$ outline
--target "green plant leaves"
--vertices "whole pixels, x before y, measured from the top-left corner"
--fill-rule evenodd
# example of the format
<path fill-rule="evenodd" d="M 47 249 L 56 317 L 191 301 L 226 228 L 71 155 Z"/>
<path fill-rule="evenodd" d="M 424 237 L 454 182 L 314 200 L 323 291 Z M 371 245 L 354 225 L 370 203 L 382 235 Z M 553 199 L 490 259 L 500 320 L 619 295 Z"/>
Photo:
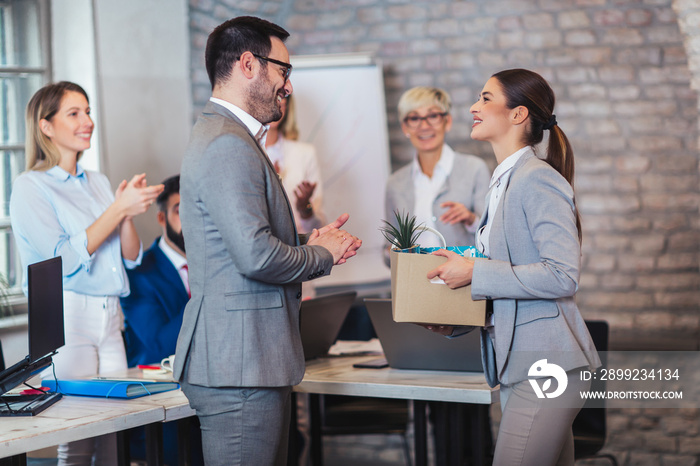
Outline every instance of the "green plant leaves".
<path fill-rule="evenodd" d="M 383 235 L 392 245 L 398 249 L 406 249 L 415 245 L 418 238 L 424 231 L 417 229 L 424 224 L 416 225 L 417 221 L 415 216 L 410 215 L 406 212 L 400 213 L 396 209 L 394 212 L 397 226 L 386 220 L 382 220 L 385 225 L 379 228 Z"/>

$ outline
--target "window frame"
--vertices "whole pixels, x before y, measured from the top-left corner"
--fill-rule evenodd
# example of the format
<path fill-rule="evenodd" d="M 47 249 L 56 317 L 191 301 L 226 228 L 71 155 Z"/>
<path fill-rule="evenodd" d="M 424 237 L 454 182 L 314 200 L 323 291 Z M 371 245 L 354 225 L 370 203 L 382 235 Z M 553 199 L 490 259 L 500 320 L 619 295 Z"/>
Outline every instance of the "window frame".
<path fill-rule="evenodd" d="M 52 35 L 50 15 L 50 0 L 35 0 L 38 12 L 38 34 L 41 62 L 41 66 L 32 66 L 0 65 L 0 77 L 30 75 L 38 76 L 41 87 L 51 81 L 52 73 L 52 51 L 51 44 Z M 0 295 L 5 295 L 5 303 L 13 307 L 26 303 L 26 298 L 22 292 L 21 285 L 24 272 L 15 247 L 11 252 L 15 254 L 14 263 L 14 271 L 17 279 L 14 287 L 1 291 Z M 25 141 L 17 141 L 7 145 L 0 140 L 0 151 L 16 151 L 25 152 Z M 0 216 L 0 233 L 12 232 L 11 220 L 9 216 Z M 23 0 L 0 0 L 0 5 L 11 5 Z M 20 115 L 13 116 L 24 122 L 24 109 L 20 109 Z M 5 182 L 0 177 L 0 183 Z"/>

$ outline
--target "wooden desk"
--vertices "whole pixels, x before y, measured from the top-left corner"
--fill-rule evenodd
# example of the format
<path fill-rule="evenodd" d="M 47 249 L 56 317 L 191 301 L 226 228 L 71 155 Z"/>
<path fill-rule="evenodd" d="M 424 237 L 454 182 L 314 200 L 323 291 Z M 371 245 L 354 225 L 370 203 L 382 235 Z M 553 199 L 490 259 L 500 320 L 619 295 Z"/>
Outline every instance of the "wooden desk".
<path fill-rule="evenodd" d="M 184 419 L 195 415 L 181 389 L 156 394 L 133 399 L 112 399 L 76 396 L 66 396 L 37 416 L 29 417 L 0 417 L 0 458 L 10 458 L 0 461 L 0 466 L 26 464 L 26 452 L 59 444 L 88 438 L 109 433 L 117 433 L 119 445 L 119 464 L 128 466 L 130 462 L 128 444 L 128 430 L 135 427 L 146 426 L 147 446 L 147 461 L 149 465 L 163 465 L 162 440 L 162 422 Z M 145 378 L 141 370 L 133 368 L 126 371 L 121 371 L 112 375 L 116 377 Z M 163 381 L 172 380 L 167 377 L 162 377 Z"/>
<path fill-rule="evenodd" d="M 0 418 L 0 458 L 23 456 L 26 452 L 58 444 L 116 432 L 123 432 L 134 427 L 149 425 L 156 429 L 164 422 L 183 419 L 195 415 L 181 389 L 130 400 L 109 399 L 72 396 L 67 396 L 37 416 Z M 364 396 L 414 400 L 416 466 L 425 465 L 427 461 L 425 406 L 426 401 L 437 401 L 476 404 L 485 407 L 498 400 L 498 390 L 488 387 L 482 374 L 472 373 L 433 371 L 410 371 L 390 369 L 358 369 L 351 367 L 354 363 L 371 359 L 377 356 L 323 358 L 308 362 L 304 379 L 294 390 L 301 393 Z M 0 460 L 0 464 L 23 464 L 19 462 Z"/>
<path fill-rule="evenodd" d="M 490 388 L 486 382 L 483 374 L 464 372 L 400 370 L 388 368 L 380 369 L 364 369 L 352 368 L 353 364 L 377 358 L 377 356 L 359 356 L 355 357 L 338 357 L 322 358 L 307 362 L 305 375 L 302 382 L 293 389 L 297 392 L 308 393 L 365 396 L 414 400 L 458 402 L 463 403 L 490 404 L 499 401 L 498 390 Z"/>
<path fill-rule="evenodd" d="M 163 437 L 163 422 L 178 421 L 178 450 L 178 455 L 181 464 L 189 464 L 190 446 L 188 418 L 196 415 L 195 410 L 190 408 L 188 400 L 182 391 L 178 389 L 142 397 L 131 401 L 135 401 L 159 408 L 163 411 L 163 416 L 160 421 L 146 425 L 145 433 L 146 437 L 146 461 L 149 466 L 162 466 L 164 462 Z M 130 432 L 126 430 L 118 431 L 119 453 L 119 464 L 125 466 L 130 465 L 130 446 L 129 442 Z M 166 374 L 157 376 L 145 374 L 141 369 L 131 368 L 126 371 L 109 374 L 116 378 L 120 377 L 153 379 L 165 381 L 173 381 L 171 376 Z"/>
<path fill-rule="evenodd" d="M 181 389 L 159 393 L 137 399 L 140 401 L 160 407 L 164 410 L 164 415 L 163 422 L 176 421 L 197 415 L 195 410 L 190 407 L 188 400 Z"/>
<path fill-rule="evenodd" d="M 499 390 L 488 386 L 483 375 L 479 373 L 401 370 L 388 368 L 380 369 L 359 369 L 351 367 L 356 363 L 376 358 L 378 356 L 363 356 L 361 357 L 339 357 L 323 358 L 307 362 L 306 373 L 302 382 L 293 389 L 297 392 L 315 394 L 328 394 L 406 399 L 413 401 L 415 430 L 415 460 L 417 466 L 427 465 L 427 445 L 426 402 L 431 401 L 476 404 L 485 408 L 478 411 L 482 415 L 489 405 L 499 400 Z M 318 424 L 319 420 L 312 406 L 312 445 L 316 442 L 320 442 L 320 432 L 313 426 Z M 475 446 L 479 446 L 483 441 L 476 434 L 473 439 Z M 317 456 L 312 459 L 314 466 L 320 466 L 322 459 Z M 477 461 L 483 464 L 483 458 Z"/>
<path fill-rule="evenodd" d="M 31 417 L 0 417 L 0 458 L 9 458 L 5 460 L 0 460 L 0 464 L 21 464 L 26 461 L 26 452 L 48 447 L 59 444 L 93 437 L 162 421 L 165 416 L 164 406 L 154 403 L 144 402 L 139 399 L 127 400 L 69 396 L 64 396 L 62 399 L 38 415 Z"/>

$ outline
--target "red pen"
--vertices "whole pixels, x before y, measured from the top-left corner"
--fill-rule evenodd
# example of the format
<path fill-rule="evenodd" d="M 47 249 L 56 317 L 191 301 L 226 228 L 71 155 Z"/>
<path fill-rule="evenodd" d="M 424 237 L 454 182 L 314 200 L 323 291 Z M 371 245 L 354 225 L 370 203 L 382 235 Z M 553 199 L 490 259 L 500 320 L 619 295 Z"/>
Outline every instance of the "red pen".
<path fill-rule="evenodd" d="M 20 394 L 23 395 L 34 395 L 43 394 L 43 393 L 48 391 L 50 389 L 47 387 L 39 387 L 35 389 L 26 389 L 21 391 Z"/>
<path fill-rule="evenodd" d="M 138 365 L 137 368 L 139 369 L 156 370 L 160 370 L 161 368 L 160 366 L 150 365 Z"/>

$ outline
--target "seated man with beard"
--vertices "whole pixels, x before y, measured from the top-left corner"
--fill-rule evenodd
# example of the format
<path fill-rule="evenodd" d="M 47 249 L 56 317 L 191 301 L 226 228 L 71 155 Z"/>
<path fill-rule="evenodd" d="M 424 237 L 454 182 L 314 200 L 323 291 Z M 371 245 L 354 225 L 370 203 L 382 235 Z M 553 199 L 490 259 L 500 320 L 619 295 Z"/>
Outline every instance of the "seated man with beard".
<path fill-rule="evenodd" d="M 162 229 L 163 235 L 155 240 L 151 247 L 144 253 L 141 265 L 127 272 L 132 293 L 128 296 L 120 299 L 125 318 L 124 336 L 129 368 L 141 364 L 154 364 L 175 353 L 176 344 L 182 321 L 184 308 L 189 299 L 188 270 L 179 212 L 180 199 L 179 188 L 179 175 L 166 179 L 163 183 L 165 188 L 156 201 L 158 209 L 157 220 Z"/>
<path fill-rule="evenodd" d="M 158 210 L 157 219 L 163 233 L 144 254 L 141 265 L 127 272 L 131 289 L 130 295 L 120 299 L 125 319 L 124 337 L 129 367 L 145 364 L 159 364 L 161 360 L 175 353 L 176 344 L 182 321 L 184 309 L 189 299 L 188 270 L 179 212 L 180 198 L 179 174 L 163 180 L 164 190 L 156 200 Z M 177 451 L 177 426 L 175 421 L 163 424 L 164 459 L 166 464 L 178 464 Z M 190 425 L 191 453 L 191 465 L 202 465 L 201 437 L 197 420 L 194 416 Z M 145 434 L 143 428 L 131 432 L 131 458 L 136 459 L 145 459 Z"/>

